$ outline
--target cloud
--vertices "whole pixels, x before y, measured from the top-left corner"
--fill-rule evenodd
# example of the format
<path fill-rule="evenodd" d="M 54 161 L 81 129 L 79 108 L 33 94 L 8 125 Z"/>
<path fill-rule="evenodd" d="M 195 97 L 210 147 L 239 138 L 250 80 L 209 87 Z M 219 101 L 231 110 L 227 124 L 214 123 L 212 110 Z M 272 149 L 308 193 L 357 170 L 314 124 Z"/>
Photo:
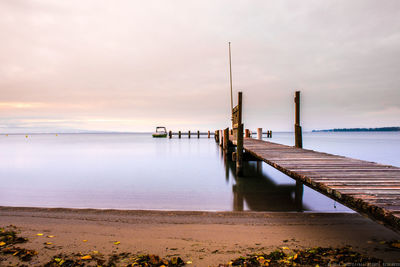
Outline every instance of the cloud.
<path fill-rule="evenodd" d="M 274 130 L 292 130 L 293 91 L 302 90 L 304 128 L 339 127 L 346 125 L 370 126 L 378 120 L 386 126 L 395 122 L 378 112 L 390 108 L 398 115 L 400 77 L 397 73 L 400 65 L 400 2 L 387 0 L 384 4 L 373 1 L 310 1 L 306 4 L 293 1 L 217 1 L 123 1 L 111 2 L 103 0 L 90 1 L 44 0 L 27 1 L 7 0 L 0 3 L 0 29 L 5 37 L 0 44 L 0 90 L 3 103 L 14 103 L 1 106 L 0 122 L 5 123 L 9 117 L 66 118 L 80 127 L 89 128 L 93 125 L 90 121 L 82 122 L 81 118 L 100 118 L 105 128 L 121 126 L 107 122 L 113 118 L 136 121 L 135 126 L 121 123 L 128 130 L 152 130 L 152 125 L 141 122 L 181 122 L 183 127 L 222 128 L 229 124 L 229 87 L 227 42 L 232 41 L 233 80 L 235 92 L 243 89 L 245 122 L 248 127 L 256 128 L 263 124 Z M 31 106 L 16 108 L 18 104 Z M 53 127 L 62 127 L 57 122 Z"/>

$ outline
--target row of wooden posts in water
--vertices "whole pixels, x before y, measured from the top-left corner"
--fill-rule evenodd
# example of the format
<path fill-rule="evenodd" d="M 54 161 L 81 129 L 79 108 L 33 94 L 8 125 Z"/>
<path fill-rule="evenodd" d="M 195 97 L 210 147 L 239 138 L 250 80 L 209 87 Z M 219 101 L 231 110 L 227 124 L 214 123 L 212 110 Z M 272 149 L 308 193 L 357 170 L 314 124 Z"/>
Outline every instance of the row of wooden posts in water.
<path fill-rule="evenodd" d="M 181 131 L 176 132 L 178 133 L 174 133 L 171 131 L 169 131 L 168 135 L 170 139 L 171 137 L 172 139 L 173 135 L 177 135 L 179 137 L 177 138 L 182 138 L 182 135 L 187 135 L 190 139 L 192 134 L 190 130 L 186 133 Z M 258 128 L 257 130 L 257 134 L 258 136 L 262 136 L 262 134 L 266 134 L 267 139 L 268 138 L 272 138 L 272 131 L 267 131 L 264 133 L 262 133 L 262 128 Z M 200 131 L 197 131 L 197 134 L 195 133 L 192 135 L 197 135 L 197 139 L 198 138 L 200 138 L 200 135 L 207 135 L 208 139 L 213 134 L 209 131 L 205 133 L 201 133 Z M 223 136 L 218 133 L 223 130 L 216 130 L 214 134 L 215 139 L 218 143 L 219 137 L 219 136 Z M 251 137 L 253 133 L 248 129 L 246 129 L 245 132 L 245 137 Z M 261 139 L 262 139 L 262 137 L 258 138 Z"/>
<path fill-rule="evenodd" d="M 180 131 L 177 132 L 179 133 L 174 133 L 171 131 L 170 130 L 168 134 L 169 138 L 172 138 L 173 135 L 178 135 L 178 138 L 181 138 L 183 134 L 184 135 L 187 135 L 189 139 L 190 137 L 191 139 L 191 132 L 190 129 L 187 133 Z M 207 133 L 202 133 L 199 131 L 197 131 L 197 138 L 200 138 L 200 135 L 207 135 L 208 139 L 209 137 L 210 139 L 211 133 L 209 130 Z"/>

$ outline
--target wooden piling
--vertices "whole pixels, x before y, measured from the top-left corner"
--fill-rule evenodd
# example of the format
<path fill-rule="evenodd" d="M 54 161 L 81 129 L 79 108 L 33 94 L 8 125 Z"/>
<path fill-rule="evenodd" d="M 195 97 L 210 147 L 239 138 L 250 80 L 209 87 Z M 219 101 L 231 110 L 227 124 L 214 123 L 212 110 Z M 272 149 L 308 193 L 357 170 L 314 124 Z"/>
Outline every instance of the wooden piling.
<path fill-rule="evenodd" d="M 296 91 L 295 94 L 295 100 L 294 98 L 295 104 L 295 147 L 299 148 L 303 148 L 302 139 L 302 130 L 300 124 L 300 91 Z M 297 180 L 296 183 L 296 189 L 295 200 L 298 212 L 302 210 L 302 203 L 304 187 L 302 182 Z"/>
<path fill-rule="evenodd" d="M 260 161 L 257 161 L 256 164 L 257 173 L 260 174 L 262 174 L 262 163 L 264 162 Z"/>
<path fill-rule="evenodd" d="M 222 148 L 223 144 L 223 140 L 224 142 L 223 135 L 223 131 L 221 130 L 219 130 L 219 144 Z"/>
<path fill-rule="evenodd" d="M 295 196 L 295 200 L 297 211 L 303 211 L 303 197 L 304 187 L 302 183 L 300 181 L 296 181 Z"/>
<path fill-rule="evenodd" d="M 237 139 L 236 143 L 237 147 L 236 160 L 236 174 L 238 175 L 242 175 L 242 168 L 243 148 L 243 128 L 244 126 L 242 122 L 242 92 L 238 92 L 238 118 L 237 125 L 238 123 L 237 134 Z"/>
<path fill-rule="evenodd" d="M 217 130 L 215 130 L 214 134 L 214 138 L 217 143 L 219 143 L 219 131 Z"/>
<path fill-rule="evenodd" d="M 295 94 L 295 100 L 294 98 L 295 104 L 295 147 L 300 148 L 302 148 L 303 147 L 302 142 L 302 130 L 300 124 L 300 91 L 296 91 Z"/>
<path fill-rule="evenodd" d="M 262 140 L 262 128 L 257 128 L 257 138 L 260 140 Z"/>
<path fill-rule="evenodd" d="M 272 130 L 270 130 L 269 133 L 269 138 L 272 138 Z"/>
<path fill-rule="evenodd" d="M 223 130 L 223 148 L 225 152 L 228 150 L 229 134 L 229 128 L 227 128 Z"/>
<path fill-rule="evenodd" d="M 178 134 L 178 138 L 181 138 L 181 131 L 179 131 Z"/>
<path fill-rule="evenodd" d="M 191 133 L 189 129 L 188 134 L 188 138 L 191 138 Z"/>
<path fill-rule="evenodd" d="M 242 168 L 243 150 L 243 124 L 240 124 L 238 128 L 237 148 L 236 157 L 236 174 L 238 175 L 242 175 Z"/>
<path fill-rule="evenodd" d="M 245 136 L 246 138 L 250 138 L 250 130 L 249 129 L 245 129 Z"/>
<path fill-rule="evenodd" d="M 169 137 L 171 140 L 172 136 L 172 131 L 169 131 Z"/>
<path fill-rule="evenodd" d="M 198 129 L 197 133 L 197 137 L 200 138 L 200 131 Z"/>
<path fill-rule="evenodd" d="M 208 131 L 208 138 L 210 138 L 210 131 Z"/>

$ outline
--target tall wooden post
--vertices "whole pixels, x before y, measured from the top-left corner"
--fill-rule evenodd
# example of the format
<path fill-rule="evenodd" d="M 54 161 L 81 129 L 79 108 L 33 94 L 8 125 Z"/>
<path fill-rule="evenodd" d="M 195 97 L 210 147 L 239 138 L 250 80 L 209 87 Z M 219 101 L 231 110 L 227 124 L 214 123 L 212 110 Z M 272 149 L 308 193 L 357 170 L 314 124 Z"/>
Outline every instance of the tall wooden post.
<path fill-rule="evenodd" d="M 225 152 L 228 150 L 229 134 L 229 128 L 227 128 L 223 130 L 223 148 Z"/>
<path fill-rule="evenodd" d="M 178 131 L 178 138 L 181 138 L 181 131 Z"/>
<path fill-rule="evenodd" d="M 295 147 L 300 148 L 304 147 L 303 146 L 302 141 L 302 130 L 300 124 L 300 91 L 296 91 L 295 94 Z M 302 183 L 301 182 L 296 180 L 296 185 L 295 200 L 297 207 L 297 211 L 302 211 L 302 203 L 304 187 Z M 271 135 L 272 137 L 272 132 Z"/>
<path fill-rule="evenodd" d="M 169 137 L 171 140 L 172 136 L 172 131 L 169 131 Z"/>
<path fill-rule="evenodd" d="M 257 128 L 257 139 L 262 140 L 262 128 Z"/>
<path fill-rule="evenodd" d="M 208 129 L 208 138 L 210 138 L 210 131 Z"/>
<path fill-rule="evenodd" d="M 242 168 L 243 148 L 243 128 L 244 126 L 242 122 L 242 92 L 238 92 L 238 120 L 237 139 L 237 144 L 236 163 L 236 174 L 238 175 L 242 175 Z"/>
<path fill-rule="evenodd" d="M 302 148 L 303 147 L 302 142 L 302 130 L 300 124 L 300 91 L 296 91 L 295 94 L 295 147 L 300 148 Z"/>
<path fill-rule="evenodd" d="M 189 129 L 188 134 L 188 138 L 191 138 L 191 133 Z"/>
<path fill-rule="evenodd" d="M 200 138 L 200 131 L 198 129 L 197 133 L 197 137 Z"/>
<path fill-rule="evenodd" d="M 222 148 L 223 144 L 223 140 L 224 142 L 223 135 L 223 131 L 221 130 L 219 130 L 219 144 Z"/>

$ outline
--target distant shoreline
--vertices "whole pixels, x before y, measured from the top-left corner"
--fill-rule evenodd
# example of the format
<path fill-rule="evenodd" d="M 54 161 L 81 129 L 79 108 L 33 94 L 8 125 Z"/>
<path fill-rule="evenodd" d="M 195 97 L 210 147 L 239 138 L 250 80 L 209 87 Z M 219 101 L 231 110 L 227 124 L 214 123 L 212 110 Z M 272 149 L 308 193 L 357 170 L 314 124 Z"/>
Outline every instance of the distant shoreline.
<path fill-rule="evenodd" d="M 387 132 L 400 131 L 400 127 L 380 127 L 378 128 L 338 128 L 332 129 L 316 130 L 312 130 L 312 132 Z"/>

